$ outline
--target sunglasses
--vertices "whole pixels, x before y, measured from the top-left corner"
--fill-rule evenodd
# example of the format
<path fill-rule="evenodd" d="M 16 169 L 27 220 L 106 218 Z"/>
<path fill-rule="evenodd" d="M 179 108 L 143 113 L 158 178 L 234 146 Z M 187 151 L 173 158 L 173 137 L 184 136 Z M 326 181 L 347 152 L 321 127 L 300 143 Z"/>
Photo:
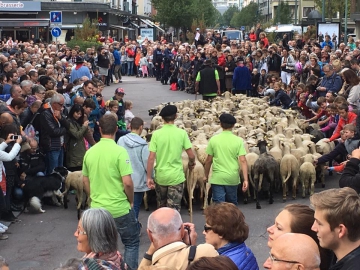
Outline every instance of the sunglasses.
<path fill-rule="evenodd" d="M 212 227 L 204 225 L 204 230 L 206 233 L 210 230 L 212 230 Z"/>
<path fill-rule="evenodd" d="M 277 262 L 281 262 L 293 264 L 297 264 L 300 262 L 295 261 L 283 260 L 275 258 L 271 253 L 272 252 L 269 252 L 269 256 L 272 262 L 272 263 Z"/>

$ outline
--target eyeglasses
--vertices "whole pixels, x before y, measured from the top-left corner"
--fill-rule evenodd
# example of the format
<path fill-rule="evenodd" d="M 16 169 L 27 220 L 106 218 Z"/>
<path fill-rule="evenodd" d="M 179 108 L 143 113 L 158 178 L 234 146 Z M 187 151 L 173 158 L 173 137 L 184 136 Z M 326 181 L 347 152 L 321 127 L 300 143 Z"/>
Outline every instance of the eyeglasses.
<path fill-rule="evenodd" d="M 212 227 L 204 225 L 204 230 L 206 233 L 210 230 L 212 230 Z"/>
<path fill-rule="evenodd" d="M 84 231 L 82 231 L 78 228 L 76 232 L 77 232 L 78 235 L 86 235 L 88 234 Z"/>
<path fill-rule="evenodd" d="M 294 264 L 299 263 L 301 262 L 293 261 L 283 260 L 275 258 L 271 253 L 272 252 L 269 252 L 269 256 L 272 262 L 272 263 L 277 262 L 282 262 Z"/>
<path fill-rule="evenodd" d="M 60 102 L 56 103 L 61 106 L 64 106 L 64 103 L 58 103 Z"/>

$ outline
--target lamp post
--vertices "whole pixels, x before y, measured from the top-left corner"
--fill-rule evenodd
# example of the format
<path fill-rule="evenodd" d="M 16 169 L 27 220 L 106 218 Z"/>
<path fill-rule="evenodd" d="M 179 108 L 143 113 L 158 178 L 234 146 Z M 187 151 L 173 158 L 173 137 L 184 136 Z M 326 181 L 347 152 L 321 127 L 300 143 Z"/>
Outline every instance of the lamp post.
<path fill-rule="evenodd" d="M 344 42 L 347 47 L 347 29 L 348 13 L 348 0 L 345 0 L 345 29 Z M 341 30 L 341 25 L 340 28 Z M 340 34 L 341 36 L 341 33 Z M 339 38 L 340 40 L 340 37 Z"/>
<path fill-rule="evenodd" d="M 325 22 L 325 0 L 322 0 L 322 22 Z"/>
<path fill-rule="evenodd" d="M 295 7 L 294 11 L 295 15 L 295 26 L 297 23 L 297 6 L 298 2 L 299 1 L 295 0 Z"/>

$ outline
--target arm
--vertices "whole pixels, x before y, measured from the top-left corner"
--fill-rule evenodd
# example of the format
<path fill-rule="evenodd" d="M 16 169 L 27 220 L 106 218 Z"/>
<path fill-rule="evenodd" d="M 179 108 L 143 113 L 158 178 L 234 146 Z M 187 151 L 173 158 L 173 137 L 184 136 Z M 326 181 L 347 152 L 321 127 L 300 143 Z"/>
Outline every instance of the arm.
<path fill-rule="evenodd" d="M 195 165 L 195 156 L 191 148 L 185 150 L 189 158 L 189 163 L 191 163 Z"/>
<path fill-rule="evenodd" d="M 206 160 L 205 163 L 205 177 L 207 181 L 209 176 L 211 166 L 213 162 L 213 156 L 209 155 L 208 155 Z"/>
<path fill-rule="evenodd" d="M 75 138 L 78 139 L 82 139 L 87 131 L 87 126 L 83 126 L 79 129 L 77 129 L 75 125 L 71 123 L 70 126 L 69 130 L 68 130 L 70 135 Z"/>
<path fill-rule="evenodd" d="M 91 146 L 95 145 L 96 143 L 93 136 L 93 133 L 89 127 L 87 127 L 87 130 L 85 134 L 84 133 L 84 137 L 88 142 Z"/>
<path fill-rule="evenodd" d="M 90 185 L 89 178 L 87 176 L 83 176 L 83 179 L 84 189 L 88 197 L 90 196 Z"/>
<path fill-rule="evenodd" d="M 147 184 L 149 188 L 153 187 L 154 186 L 154 182 L 152 178 L 154 165 L 156 156 L 156 153 L 151 151 L 148 157 L 147 166 Z"/>
<path fill-rule="evenodd" d="M 239 167 L 241 167 L 241 169 L 243 173 L 244 180 L 242 188 L 242 191 L 245 192 L 248 188 L 248 170 L 247 163 L 246 159 L 244 155 L 238 157 Z"/>
<path fill-rule="evenodd" d="M 19 152 L 21 148 L 19 144 L 17 143 L 15 143 L 13 147 L 9 153 L 8 153 L 4 151 L 0 151 L 0 160 L 3 161 L 11 161 L 16 157 Z M 7 145 L 4 141 L 1 145 L 5 144 L 5 149 Z"/>
<path fill-rule="evenodd" d="M 317 164 L 322 164 L 330 161 L 337 157 L 338 155 L 342 155 L 347 152 L 345 148 L 344 143 L 339 143 L 331 152 L 325 155 L 323 155 L 317 160 Z"/>
<path fill-rule="evenodd" d="M 134 189 L 133 182 L 131 178 L 131 175 L 126 175 L 122 177 L 122 179 L 124 186 L 125 193 L 128 199 L 131 206 L 133 206 L 134 198 Z"/>
<path fill-rule="evenodd" d="M 354 189 L 358 192 L 359 192 L 360 188 L 360 179 L 359 168 L 360 160 L 357 158 L 351 158 L 347 163 L 339 181 L 339 187 L 341 188 L 346 187 L 350 187 Z M 358 151 L 360 149 L 358 149 L 354 151 Z"/>
<path fill-rule="evenodd" d="M 51 113 L 44 111 L 46 112 L 41 113 L 40 118 L 41 123 L 43 123 L 42 128 L 44 128 L 49 135 L 49 136 L 54 137 L 62 136 L 66 134 L 67 131 L 65 127 L 59 127 L 58 123 L 56 123 L 56 121 Z"/>
<path fill-rule="evenodd" d="M 344 121 L 341 117 L 339 121 L 339 122 L 333 133 L 333 134 L 329 139 L 330 141 L 334 141 L 336 139 L 340 137 L 340 132 L 342 129 L 344 125 Z"/>

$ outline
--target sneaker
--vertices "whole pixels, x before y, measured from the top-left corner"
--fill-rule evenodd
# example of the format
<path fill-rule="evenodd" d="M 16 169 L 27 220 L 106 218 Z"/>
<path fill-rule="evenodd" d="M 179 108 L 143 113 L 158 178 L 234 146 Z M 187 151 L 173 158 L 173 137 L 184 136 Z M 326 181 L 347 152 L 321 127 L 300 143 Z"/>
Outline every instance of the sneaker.
<path fill-rule="evenodd" d="M 0 234 L 0 240 L 4 240 L 8 239 L 8 236 L 3 234 Z"/>
<path fill-rule="evenodd" d="M 0 224 L 0 229 L 2 229 L 6 231 L 7 229 L 8 231 L 8 227 L 1 223 Z"/>
<path fill-rule="evenodd" d="M 5 229 L 1 227 L 0 228 L 0 234 L 5 233 Z"/>

